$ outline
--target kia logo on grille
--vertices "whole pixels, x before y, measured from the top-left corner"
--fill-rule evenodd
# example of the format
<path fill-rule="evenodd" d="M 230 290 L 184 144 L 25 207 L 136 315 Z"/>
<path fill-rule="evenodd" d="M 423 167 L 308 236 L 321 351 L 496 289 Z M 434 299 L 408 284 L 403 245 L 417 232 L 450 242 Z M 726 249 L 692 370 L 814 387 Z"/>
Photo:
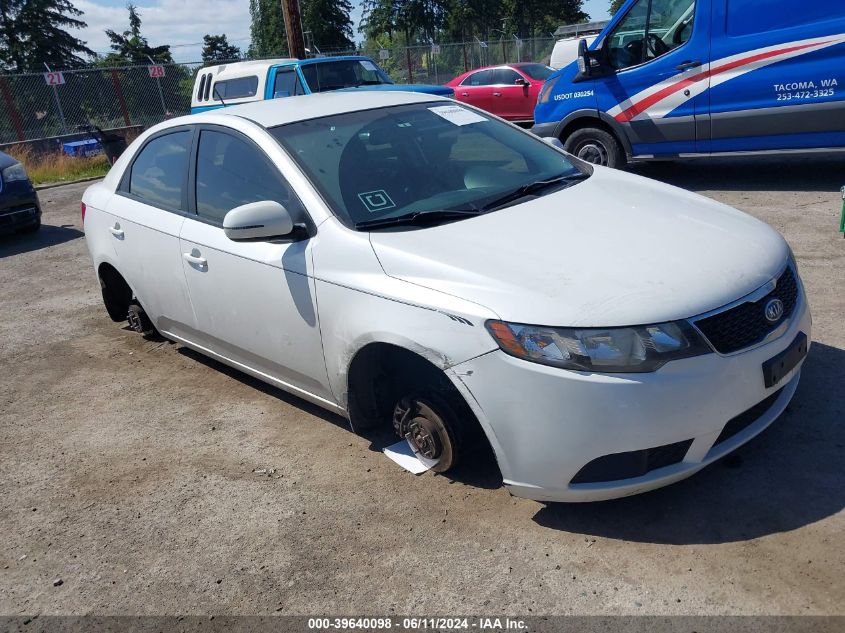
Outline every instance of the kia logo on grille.
<path fill-rule="evenodd" d="M 784 304 L 780 299 L 774 298 L 767 303 L 764 311 L 766 319 L 771 322 L 774 323 L 780 320 L 784 313 Z"/>

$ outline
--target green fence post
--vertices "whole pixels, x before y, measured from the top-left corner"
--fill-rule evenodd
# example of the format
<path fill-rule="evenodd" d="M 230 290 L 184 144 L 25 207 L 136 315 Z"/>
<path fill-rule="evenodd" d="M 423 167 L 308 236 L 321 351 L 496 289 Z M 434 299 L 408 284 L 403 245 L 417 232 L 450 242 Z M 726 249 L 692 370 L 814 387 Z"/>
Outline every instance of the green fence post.
<path fill-rule="evenodd" d="M 839 230 L 843 233 L 843 238 L 845 238 L 845 185 L 841 189 L 843 204 L 842 213 L 840 221 L 840 226 Z"/>

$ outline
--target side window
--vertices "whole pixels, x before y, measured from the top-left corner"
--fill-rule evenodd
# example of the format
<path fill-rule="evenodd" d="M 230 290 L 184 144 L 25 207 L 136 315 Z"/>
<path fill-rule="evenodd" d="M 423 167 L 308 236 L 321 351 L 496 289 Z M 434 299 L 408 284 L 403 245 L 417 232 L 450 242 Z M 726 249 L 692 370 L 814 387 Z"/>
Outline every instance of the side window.
<path fill-rule="evenodd" d="M 307 64 L 300 67 L 301 72 L 308 87 L 312 92 L 319 92 L 319 81 L 318 81 L 316 64 Z"/>
<path fill-rule="evenodd" d="M 278 69 L 276 75 L 274 85 L 274 98 L 294 96 L 304 94 L 296 70 L 292 69 Z"/>
<path fill-rule="evenodd" d="M 207 78 L 206 82 L 204 96 L 203 98 L 206 102 L 210 97 L 211 86 L 213 79 L 213 75 L 209 73 L 206 77 Z"/>
<path fill-rule="evenodd" d="M 165 135 L 154 139 L 145 145 L 133 162 L 129 180 L 129 193 L 153 205 L 174 210 L 181 210 L 185 179 L 188 163 L 188 157 L 192 134 L 186 130 Z"/>
<path fill-rule="evenodd" d="M 198 101 L 202 101 L 205 86 L 207 78 L 207 74 L 203 74 L 200 80 L 196 98 Z"/>
<path fill-rule="evenodd" d="M 493 78 L 493 70 L 484 70 L 475 73 L 466 78 L 461 85 L 464 86 L 478 86 L 491 85 Z"/>
<path fill-rule="evenodd" d="M 198 216 L 221 224 L 227 211 L 244 204 L 265 200 L 277 201 L 285 206 L 295 221 L 301 221 L 304 215 L 301 204 L 285 181 L 257 147 L 230 134 L 204 129 L 200 134 L 196 170 L 196 203 Z"/>
<path fill-rule="evenodd" d="M 620 70 L 644 63 L 657 58 L 686 43 L 691 35 L 695 10 L 695 0 L 639 0 L 631 8 L 607 39 L 607 53 L 610 64 L 613 68 Z"/>
<path fill-rule="evenodd" d="M 215 90 L 217 94 L 224 99 L 232 99 L 250 97 L 255 96 L 257 92 L 258 80 L 258 76 L 245 77 L 215 82 Z"/>
<path fill-rule="evenodd" d="M 516 81 L 520 76 L 518 73 L 510 69 L 504 68 L 506 69 L 496 69 L 493 74 L 493 84 L 504 85 L 514 85 Z"/>

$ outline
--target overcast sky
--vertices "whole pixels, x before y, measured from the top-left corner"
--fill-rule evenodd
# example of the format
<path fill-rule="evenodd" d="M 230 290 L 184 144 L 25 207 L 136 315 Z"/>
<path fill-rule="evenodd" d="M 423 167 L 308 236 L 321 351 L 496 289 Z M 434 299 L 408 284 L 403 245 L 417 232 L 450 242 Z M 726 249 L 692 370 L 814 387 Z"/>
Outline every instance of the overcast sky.
<path fill-rule="evenodd" d="M 136 0 L 142 20 L 142 32 L 148 39 L 151 45 L 170 44 L 174 60 L 180 62 L 199 61 L 203 34 L 226 34 L 230 42 L 246 50 L 249 44 L 249 0 Z M 109 52 L 109 41 L 103 31 L 108 28 L 121 32 L 129 27 L 125 0 L 74 0 L 75 6 L 85 13 L 82 18 L 89 26 L 78 34 L 92 50 L 101 53 Z M 608 0 L 585 0 L 584 9 L 594 20 L 607 19 Z M 358 0 L 353 0 L 353 16 L 356 39 L 360 39 L 357 28 L 361 10 Z"/>

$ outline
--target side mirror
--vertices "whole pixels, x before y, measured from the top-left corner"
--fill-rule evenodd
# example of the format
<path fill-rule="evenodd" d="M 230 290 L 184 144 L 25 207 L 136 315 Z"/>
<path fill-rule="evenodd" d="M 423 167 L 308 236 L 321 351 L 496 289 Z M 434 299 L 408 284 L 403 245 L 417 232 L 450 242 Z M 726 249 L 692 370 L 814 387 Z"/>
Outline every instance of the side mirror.
<path fill-rule="evenodd" d="M 519 77 L 513 81 L 515 85 L 526 86 L 528 83 L 523 77 Z"/>
<path fill-rule="evenodd" d="M 585 77 L 590 77 L 592 74 L 592 69 L 591 58 L 586 39 L 581 39 L 578 44 L 578 68 L 581 75 Z"/>
<path fill-rule="evenodd" d="M 260 201 L 243 205 L 230 210 L 225 216 L 223 222 L 223 228 L 227 237 L 233 241 L 256 240 L 266 240 L 288 236 L 293 232 L 294 226 L 291 216 L 282 204 L 274 201 Z"/>

